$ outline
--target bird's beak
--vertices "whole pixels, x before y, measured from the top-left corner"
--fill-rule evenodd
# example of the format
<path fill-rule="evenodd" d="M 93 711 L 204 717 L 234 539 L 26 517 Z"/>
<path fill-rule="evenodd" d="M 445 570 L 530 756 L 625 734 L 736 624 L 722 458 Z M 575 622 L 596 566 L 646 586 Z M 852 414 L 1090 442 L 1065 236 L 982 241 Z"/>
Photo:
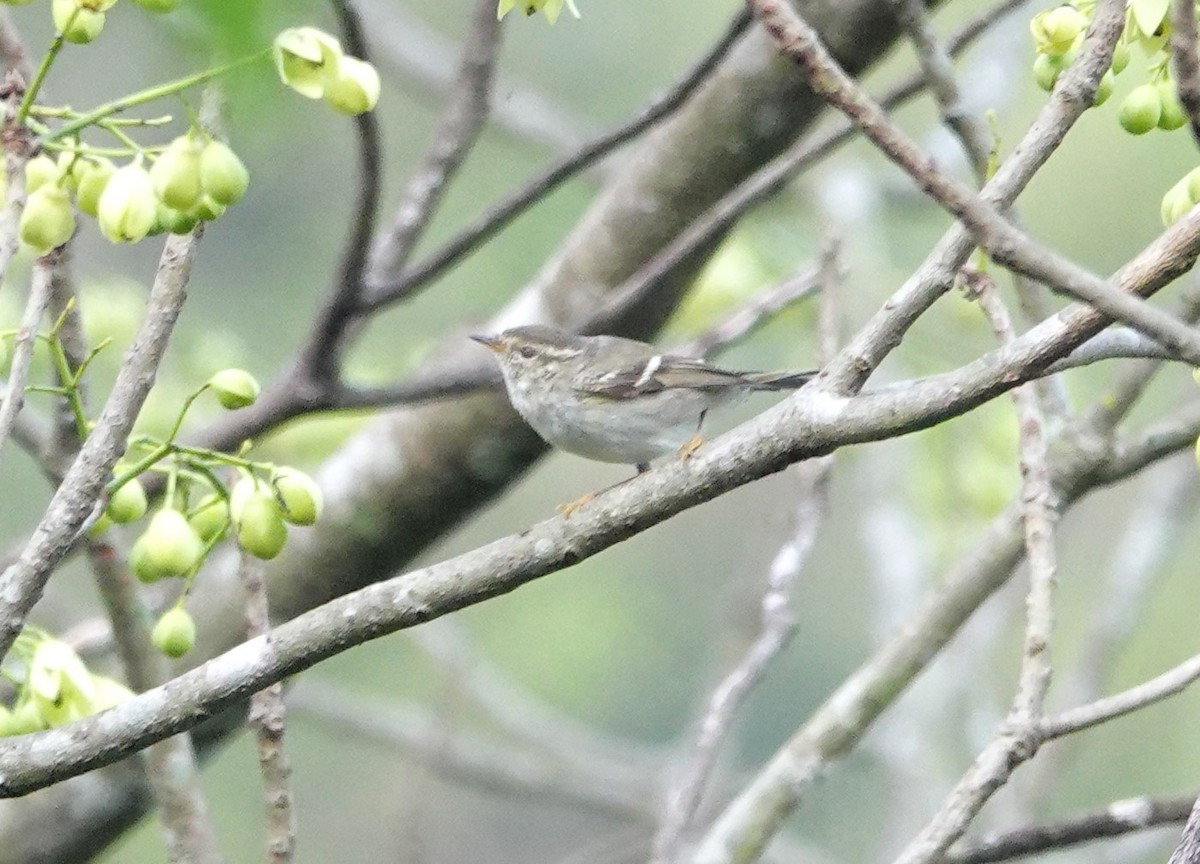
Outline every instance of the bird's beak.
<path fill-rule="evenodd" d="M 483 345 L 496 353 L 503 353 L 505 350 L 504 342 L 499 338 L 494 336 L 480 335 L 470 335 L 469 338 Z"/>

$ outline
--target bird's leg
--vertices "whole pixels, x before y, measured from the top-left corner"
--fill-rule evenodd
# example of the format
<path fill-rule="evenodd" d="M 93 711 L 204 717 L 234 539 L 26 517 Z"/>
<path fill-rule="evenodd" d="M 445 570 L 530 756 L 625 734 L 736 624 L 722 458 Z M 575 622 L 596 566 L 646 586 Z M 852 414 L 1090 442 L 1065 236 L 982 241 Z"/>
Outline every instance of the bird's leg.
<path fill-rule="evenodd" d="M 697 430 L 695 434 L 679 448 L 678 454 L 680 459 L 685 460 L 691 457 L 699 448 L 703 443 L 703 439 L 700 433 L 701 428 L 707 413 L 707 409 L 701 411 L 697 426 Z"/>
<path fill-rule="evenodd" d="M 634 476 L 618 482 L 597 492 L 587 493 L 574 501 L 561 505 L 557 508 L 564 518 L 568 518 L 578 509 L 603 493 L 610 491 L 650 470 L 650 462 L 636 463 L 637 472 Z"/>
<path fill-rule="evenodd" d="M 568 503 L 558 505 L 557 509 L 562 514 L 564 518 L 568 518 L 578 509 L 588 503 L 599 495 L 599 491 L 586 494 L 575 500 Z"/>

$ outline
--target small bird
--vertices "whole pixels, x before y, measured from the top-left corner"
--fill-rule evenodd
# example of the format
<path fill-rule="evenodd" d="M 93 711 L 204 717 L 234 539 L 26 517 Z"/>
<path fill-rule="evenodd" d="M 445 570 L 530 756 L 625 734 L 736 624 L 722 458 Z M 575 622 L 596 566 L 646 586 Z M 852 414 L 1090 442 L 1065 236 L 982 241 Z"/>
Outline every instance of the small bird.
<path fill-rule="evenodd" d="M 705 361 L 662 353 L 650 344 L 613 336 L 579 336 L 544 325 L 514 327 L 495 336 L 471 336 L 496 353 L 512 406 L 541 437 L 555 447 L 597 461 L 635 465 L 639 474 L 648 470 L 651 460 L 676 450 L 685 459 L 702 443 L 699 432 L 708 410 L 751 391 L 796 389 L 809 381 L 816 372 L 740 372 L 723 369 Z"/>

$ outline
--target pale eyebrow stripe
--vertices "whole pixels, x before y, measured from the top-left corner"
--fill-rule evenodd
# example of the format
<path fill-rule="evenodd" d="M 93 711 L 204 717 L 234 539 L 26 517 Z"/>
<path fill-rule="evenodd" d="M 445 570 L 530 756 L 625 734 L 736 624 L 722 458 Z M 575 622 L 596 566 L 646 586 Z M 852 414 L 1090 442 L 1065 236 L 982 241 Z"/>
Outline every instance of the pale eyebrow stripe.
<path fill-rule="evenodd" d="M 663 355 L 659 354 L 651 357 L 641 375 L 634 384 L 634 388 L 637 389 L 646 385 L 661 366 L 663 359 Z"/>

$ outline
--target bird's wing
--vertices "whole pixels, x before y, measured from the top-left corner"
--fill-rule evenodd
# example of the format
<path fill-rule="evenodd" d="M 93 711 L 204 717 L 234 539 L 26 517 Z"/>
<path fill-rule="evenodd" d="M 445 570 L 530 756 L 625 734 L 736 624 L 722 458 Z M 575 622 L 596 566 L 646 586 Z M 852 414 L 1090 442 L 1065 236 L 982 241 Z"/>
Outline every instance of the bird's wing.
<path fill-rule="evenodd" d="M 742 381 L 742 375 L 712 365 L 702 360 L 665 355 L 653 355 L 645 361 L 600 374 L 584 374 L 576 378 L 573 385 L 578 392 L 613 399 L 628 399 L 659 392 L 665 389 L 683 387 L 696 389 L 717 388 L 736 384 Z"/>

